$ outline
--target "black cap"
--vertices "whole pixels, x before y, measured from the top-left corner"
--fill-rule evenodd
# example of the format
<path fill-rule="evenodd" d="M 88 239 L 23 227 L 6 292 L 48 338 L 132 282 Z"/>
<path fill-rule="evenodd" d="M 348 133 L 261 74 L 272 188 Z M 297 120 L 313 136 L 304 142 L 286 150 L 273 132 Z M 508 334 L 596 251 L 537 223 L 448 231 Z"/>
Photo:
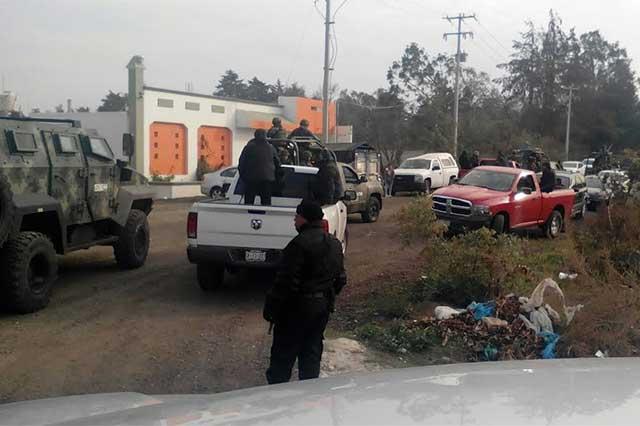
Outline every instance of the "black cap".
<path fill-rule="evenodd" d="M 256 129 L 254 135 L 255 138 L 258 139 L 266 139 L 266 130 L 264 129 Z"/>
<path fill-rule="evenodd" d="M 306 200 L 304 200 L 297 206 L 296 213 L 303 217 L 310 222 L 314 222 L 322 220 L 324 216 L 324 213 L 321 206 L 317 202 Z"/>

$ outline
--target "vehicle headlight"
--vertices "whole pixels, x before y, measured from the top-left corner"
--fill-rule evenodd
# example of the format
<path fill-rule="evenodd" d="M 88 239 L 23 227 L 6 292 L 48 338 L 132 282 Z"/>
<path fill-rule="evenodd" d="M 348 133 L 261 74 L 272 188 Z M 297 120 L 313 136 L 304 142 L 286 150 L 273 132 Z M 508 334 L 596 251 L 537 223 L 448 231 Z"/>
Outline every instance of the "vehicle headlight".
<path fill-rule="evenodd" d="M 420 175 L 415 175 L 414 177 L 414 181 L 417 183 L 421 183 L 424 182 L 424 178 Z"/>
<path fill-rule="evenodd" d="M 491 214 L 490 209 L 488 206 L 480 205 L 472 205 L 471 210 L 472 215 L 479 216 L 490 216 Z"/>

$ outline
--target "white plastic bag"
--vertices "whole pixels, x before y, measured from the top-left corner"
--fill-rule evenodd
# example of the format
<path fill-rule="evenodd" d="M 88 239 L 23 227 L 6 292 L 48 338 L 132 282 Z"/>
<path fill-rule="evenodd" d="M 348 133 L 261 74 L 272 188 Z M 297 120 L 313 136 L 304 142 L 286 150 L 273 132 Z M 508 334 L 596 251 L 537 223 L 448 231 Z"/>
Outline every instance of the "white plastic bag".
<path fill-rule="evenodd" d="M 437 320 L 445 320 L 450 319 L 456 316 L 465 311 L 464 309 L 456 309 L 446 306 L 439 306 L 434 309 L 434 313 Z"/>
<path fill-rule="evenodd" d="M 564 294 L 558 285 L 554 280 L 547 278 L 538 284 L 529 298 L 520 298 L 521 306 L 521 312 L 527 313 L 529 312 L 533 313 L 534 310 L 543 306 L 544 302 L 544 295 L 546 290 L 549 289 L 554 291 L 558 294 L 562 304 L 563 311 L 566 317 L 566 325 L 568 325 L 573 319 L 576 313 L 584 307 L 583 305 L 569 306 L 571 307 L 566 306 Z"/>

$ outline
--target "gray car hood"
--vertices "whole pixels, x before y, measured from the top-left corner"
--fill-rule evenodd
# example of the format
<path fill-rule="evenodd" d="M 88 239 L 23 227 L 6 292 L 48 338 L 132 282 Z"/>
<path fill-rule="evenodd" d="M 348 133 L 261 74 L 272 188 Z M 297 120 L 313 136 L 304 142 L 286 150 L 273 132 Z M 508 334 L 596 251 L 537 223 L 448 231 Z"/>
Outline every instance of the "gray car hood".
<path fill-rule="evenodd" d="M 132 393 L 79 396 L 0 405 L 0 423 L 10 425 L 115 425 L 124 424 L 147 425 L 227 424 L 238 425 L 339 425 L 362 424 L 407 425 L 411 424 L 502 425 L 637 425 L 640 417 L 640 360 L 636 358 L 623 359 L 582 359 L 465 364 L 393 370 L 368 375 L 340 377 L 249 389 L 214 395 L 157 396 L 153 397 Z"/>

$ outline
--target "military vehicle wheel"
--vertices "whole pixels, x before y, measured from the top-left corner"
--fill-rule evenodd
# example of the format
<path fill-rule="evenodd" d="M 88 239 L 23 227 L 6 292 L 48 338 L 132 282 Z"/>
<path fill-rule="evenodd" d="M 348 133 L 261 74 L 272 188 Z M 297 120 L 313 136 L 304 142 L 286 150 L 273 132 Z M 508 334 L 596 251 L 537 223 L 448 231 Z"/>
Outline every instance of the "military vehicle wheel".
<path fill-rule="evenodd" d="M 2 270 L 2 291 L 4 302 L 9 309 L 22 314 L 31 313 L 42 309 L 48 305 L 52 291 L 53 285 L 57 276 L 57 261 L 55 249 L 48 237 L 43 234 L 35 232 L 22 232 L 7 241 L 2 250 L 1 266 Z"/>
<path fill-rule="evenodd" d="M 15 222 L 15 206 L 13 203 L 13 195 L 8 181 L 5 175 L 0 174 L 0 246 L 1 248 L 11 233 L 12 233 Z"/>
<path fill-rule="evenodd" d="M 362 220 L 367 223 L 372 223 L 377 221 L 379 217 L 380 211 L 380 204 L 379 200 L 375 197 L 371 197 L 365 211 L 361 212 Z"/>
<path fill-rule="evenodd" d="M 199 287 L 205 292 L 211 292 L 216 290 L 221 287 L 224 281 L 224 275 L 225 269 L 223 265 L 197 264 L 197 276 Z"/>
<path fill-rule="evenodd" d="M 120 232 L 118 241 L 114 246 L 114 254 L 117 262 L 120 267 L 126 269 L 132 269 L 140 267 L 145 263 L 149 251 L 150 237 L 149 226 L 146 214 L 142 211 L 133 209 L 129 214 L 127 222 Z"/>

